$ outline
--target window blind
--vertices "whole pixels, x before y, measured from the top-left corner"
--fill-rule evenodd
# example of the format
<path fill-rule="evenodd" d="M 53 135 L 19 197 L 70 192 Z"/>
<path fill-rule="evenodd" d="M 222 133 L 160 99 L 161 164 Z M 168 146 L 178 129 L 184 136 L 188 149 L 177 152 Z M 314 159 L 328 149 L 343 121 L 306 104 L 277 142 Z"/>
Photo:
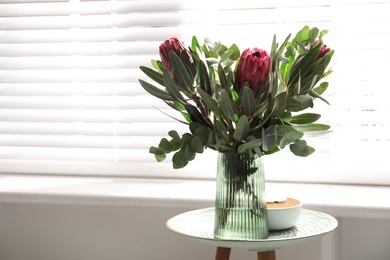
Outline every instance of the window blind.
<path fill-rule="evenodd" d="M 138 79 L 145 77 L 139 69 L 139 65 L 149 65 L 152 58 L 157 58 L 159 43 L 173 35 L 182 38 L 186 27 L 197 28 L 193 10 L 195 6 L 179 1 L 59 1 L 7 0 L 0 2 L 0 154 L 1 172 L 10 173 L 142 175 L 154 174 L 171 171 L 169 163 L 158 165 L 148 151 L 149 146 L 156 144 L 170 130 L 181 126 L 154 108 L 165 110 L 163 103 L 148 95 L 138 83 Z M 213 10 L 197 9 L 196 16 Z"/>
<path fill-rule="evenodd" d="M 0 171 L 5 173 L 72 174 L 214 178 L 216 153 L 208 150 L 183 170 L 172 170 L 170 159 L 158 164 L 148 152 L 149 146 L 157 144 L 172 128 L 184 133 L 188 129 L 157 110 L 172 113 L 161 101 L 147 94 L 138 83 L 139 78 L 147 79 L 139 69 L 140 65 L 149 65 L 152 58 L 157 58 L 159 44 L 170 36 L 176 36 L 189 44 L 193 34 L 201 40 L 205 37 L 227 44 L 237 43 L 241 50 L 251 46 L 269 49 L 273 35 L 277 34 L 280 43 L 288 33 L 295 33 L 305 25 L 331 30 L 325 38 L 327 45 L 336 50 L 333 60 L 334 72 L 329 78 L 330 84 L 329 95 L 330 107 L 317 102 L 315 108 L 324 116 L 320 121 L 332 125 L 331 133 L 313 137 L 307 134 L 307 141 L 318 150 L 308 158 L 298 158 L 286 151 L 266 157 L 267 180 L 292 181 L 390 184 L 390 167 L 386 165 L 386 158 L 389 153 L 389 107 L 386 97 L 388 93 L 390 33 L 385 25 L 389 24 L 389 1 L 357 0 L 281 1 L 199 1 L 195 2 L 175 0 L 154 1 L 106 0 L 101 1 L 59 0 L 1 0 L 0 8 Z"/>

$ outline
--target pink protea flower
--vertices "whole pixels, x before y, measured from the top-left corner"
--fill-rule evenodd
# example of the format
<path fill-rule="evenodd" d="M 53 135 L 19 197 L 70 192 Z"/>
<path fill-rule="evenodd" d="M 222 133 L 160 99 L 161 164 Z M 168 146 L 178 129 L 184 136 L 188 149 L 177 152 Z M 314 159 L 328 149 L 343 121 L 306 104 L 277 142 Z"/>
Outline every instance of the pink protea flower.
<path fill-rule="evenodd" d="M 246 81 L 249 86 L 256 97 L 257 96 L 264 91 L 267 82 L 270 69 L 271 60 L 270 57 L 266 51 L 258 48 L 254 48 L 252 49 L 248 48 L 241 53 L 240 61 L 237 69 L 236 76 L 236 81 L 235 88 L 238 93 L 243 86 Z"/>
<path fill-rule="evenodd" d="M 332 50 L 324 44 L 322 44 L 320 51 L 316 59 L 317 60 L 323 57 L 329 52 Z M 319 45 L 319 41 L 315 41 L 312 46 L 312 47 L 317 45 L 318 43 Z"/>
<path fill-rule="evenodd" d="M 195 73 L 195 65 L 194 61 L 186 48 L 183 43 L 182 43 L 175 37 L 170 37 L 170 38 L 166 40 L 160 45 L 159 50 L 160 57 L 165 69 L 168 71 L 172 79 L 176 82 L 176 77 L 171 63 L 170 52 L 171 51 L 175 52 L 176 54 L 181 60 L 189 71 L 190 72 L 194 75 Z"/>

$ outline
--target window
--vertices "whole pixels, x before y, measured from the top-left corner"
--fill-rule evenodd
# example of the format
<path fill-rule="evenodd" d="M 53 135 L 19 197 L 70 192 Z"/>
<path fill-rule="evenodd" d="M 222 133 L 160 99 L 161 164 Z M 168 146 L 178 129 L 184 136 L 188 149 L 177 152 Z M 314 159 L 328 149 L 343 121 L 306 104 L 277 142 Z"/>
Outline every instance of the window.
<path fill-rule="evenodd" d="M 388 27 L 390 16 L 389 1 L 358 0 L 284 1 L 195 1 L 166 0 L 162 1 L 107 0 L 97 1 L 68 0 L 2 0 L 0 4 L 0 154 L 1 172 L 19 174 L 98 174 L 118 176 L 196 177 L 214 178 L 216 152 L 208 151 L 206 155 L 201 155 L 185 169 L 173 171 L 169 160 L 158 164 L 148 152 L 149 147 L 156 144 L 171 128 L 186 132 L 186 127 L 163 115 L 153 107 L 171 112 L 161 101 L 147 94 L 138 83 L 138 78 L 146 78 L 137 67 L 150 64 L 150 60 L 157 57 L 159 43 L 173 35 L 188 43 L 194 34 L 201 40 L 205 37 L 228 44 L 236 42 L 241 50 L 254 45 L 268 50 L 275 32 L 281 42 L 288 33 L 295 33 L 306 24 L 330 30 L 330 34 L 325 38 L 329 46 L 337 51 L 334 57 L 334 72 L 330 77 L 329 99 L 331 107 L 318 103 L 316 107 L 323 115 L 322 122 L 332 125 L 332 133 L 308 139 L 309 143 L 317 149 L 316 153 L 308 158 L 298 158 L 286 151 L 266 158 L 267 178 L 271 180 L 390 184 L 390 168 L 386 163 L 386 158 L 390 153 L 390 106 L 386 99 L 389 93 L 390 33 Z M 279 164 L 280 159 L 287 163 Z"/>

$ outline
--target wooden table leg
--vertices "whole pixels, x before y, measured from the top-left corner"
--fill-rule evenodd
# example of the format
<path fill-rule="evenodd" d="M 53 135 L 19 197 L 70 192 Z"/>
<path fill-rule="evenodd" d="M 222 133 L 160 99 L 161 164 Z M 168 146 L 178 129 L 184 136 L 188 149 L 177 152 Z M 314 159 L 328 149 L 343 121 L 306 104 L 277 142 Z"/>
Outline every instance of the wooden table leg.
<path fill-rule="evenodd" d="M 218 247 L 217 247 L 216 251 L 215 260 L 229 260 L 231 249 L 232 248 Z"/>
<path fill-rule="evenodd" d="M 258 252 L 257 255 L 257 259 L 260 260 L 276 260 L 276 252 L 274 251 L 268 251 L 264 252 Z"/>

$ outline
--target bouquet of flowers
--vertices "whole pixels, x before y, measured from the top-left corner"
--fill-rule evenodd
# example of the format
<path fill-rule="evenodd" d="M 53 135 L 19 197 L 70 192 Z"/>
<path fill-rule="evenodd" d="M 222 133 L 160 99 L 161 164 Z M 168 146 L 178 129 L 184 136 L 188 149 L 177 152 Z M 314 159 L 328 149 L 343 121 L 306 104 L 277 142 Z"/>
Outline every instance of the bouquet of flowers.
<path fill-rule="evenodd" d="M 192 39 L 191 46 L 187 46 L 176 38 L 172 37 L 162 43 L 159 49 L 161 60 L 152 60 L 152 68 L 141 66 L 140 68 L 155 84 L 139 80 L 142 87 L 150 94 L 162 100 L 169 106 L 179 112 L 182 116 L 178 121 L 188 125 L 190 131 L 179 136 L 178 131 L 170 130 L 168 138 L 162 138 L 157 147 L 151 147 L 149 151 L 159 161 L 165 160 L 167 154 L 173 152 L 172 162 L 175 169 L 184 167 L 206 148 L 222 152 L 245 153 L 251 156 L 256 154 L 260 156 L 275 153 L 288 146 L 293 154 L 300 156 L 307 156 L 314 152 L 314 148 L 310 147 L 302 138 L 305 131 L 323 131 L 329 129 L 329 125 L 314 123 L 320 118 L 320 114 L 300 111 L 313 107 L 316 99 L 329 103 L 321 96 L 328 87 L 328 82 L 321 80 L 332 72 L 328 67 L 334 51 L 325 45 L 323 39 L 328 31 L 306 26 L 292 39 L 290 34 L 280 46 L 275 35 L 269 52 L 259 48 L 248 48 L 241 53 L 236 43 L 228 47 L 219 42 L 213 42 L 207 39 L 201 45 L 195 36 Z"/>

